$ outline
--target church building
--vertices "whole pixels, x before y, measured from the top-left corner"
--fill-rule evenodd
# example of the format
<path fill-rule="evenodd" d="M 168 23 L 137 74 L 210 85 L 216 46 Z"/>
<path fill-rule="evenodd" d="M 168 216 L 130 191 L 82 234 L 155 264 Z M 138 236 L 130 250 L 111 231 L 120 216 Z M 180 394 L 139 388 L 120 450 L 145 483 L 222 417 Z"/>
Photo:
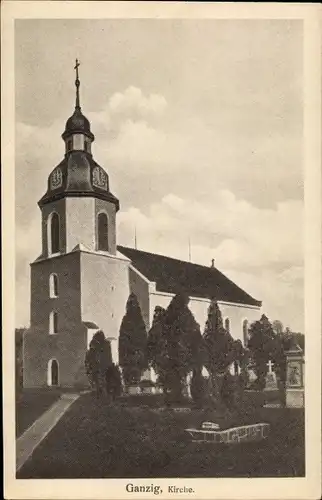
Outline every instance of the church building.
<path fill-rule="evenodd" d="M 116 218 L 121 203 L 111 191 L 108 173 L 93 159 L 92 148 L 94 138 L 89 121 L 83 114 L 80 106 L 78 65 L 76 61 L 76 103 L 74 113 L 67 121 L 62 137 L 65 149 L 64 158 L 52 171 L 48 179 L 47 191 L 38 203 L 41 211 L 42 250 L 40 255 L 31 265 L 31 304 L 30 327 L 24 338 L 24 387 L 54 386 L 71 387 L 82 387 L 88 383 L 84 367 L 85 353 L 95 332 L 101 328 L 111 343 L 113 361 L 118 364 L 118 336 L 128 297 L 132 291 L 137 296 L 148 332 L 152 322 L 155 306 L 166 307 L 177 292 L 184 291 L 190 296 L 189 306 L 203 332 L 211 296 L 216 298 L 222 312 L 225 326 L 235 338 L 247 343 L 248 324 L 260 318 L 261 301 L 256 300 L 231 281 L 214 266 L 214 262 L 208 267 L 127 247 L 117 245 Z"/>

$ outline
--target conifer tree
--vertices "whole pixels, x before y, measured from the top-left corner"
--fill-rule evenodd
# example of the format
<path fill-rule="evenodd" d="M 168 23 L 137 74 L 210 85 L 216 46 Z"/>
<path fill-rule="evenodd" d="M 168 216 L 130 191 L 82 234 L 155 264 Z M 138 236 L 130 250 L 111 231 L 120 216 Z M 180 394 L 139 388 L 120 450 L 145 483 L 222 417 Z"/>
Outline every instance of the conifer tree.
<path fill-rule="evenodd" d="M 173 402 L 181 399 L 183 385 L 188 373 L 199 368 L 202 364 L 203 360 L 202 337 L 200 332 L 200 328 L 188 306 L 189 298 L 184 294 L 177 294 L 170 303 L 167 309 L 162 315 L 161 327 L 158 325 L 159 332 L 157 336 L 160 352 L 160 356 L 157 357 L 156 370 L 160 377 L 160 381 L 163 385 L 165 391 Z"/>
<path fill-rule="evenodd" d="M 166 345 L 165 338 L 163 334 L 163 323 L 165 315 L 165 309 L 160 306 L 156 306 L 155 308 L 152 325 L 148 335 L 147 348 L 148 361 L 154 370 L 157 375 L 160 382 L 162 382 L 164 375 L 164 371 L 166 363 Z"/>
<path fill-rule="evenodd" d="M 266 315 L 263 314 L 259 320 L 251 324 L 249 331 L 249 337 L 248 346 L 255 365 L 255 371 L 257 378 L 254 384 L 257 388 L 262 389 L 265 387 L 266 382 L 265 378 L 268 370 L 267 364 L 269 360 L 273 358 L 279 362 L 283 357 L 283 350 L 280 338 L 274 331 L 273 327 Z"/>
<path fill-rule="evenodd" d="M 221 392 L 223 383 L 228 374 L 228 368 L 234 361 L 241 360 L 244 354 L 244 350 L 240 341 L 235 341 L 228 331 L 223 327 L 222 315 L 216 300 L 212 300 L 209 306 L 207 319 L 203 336 L 206 355 L 205 365 L 211 376 L 213 396 L 217 402 L 221 403 Z"/>
<path fill-rule="evenodd" d="M 240 349 L 240 342 L 234 340 L 230 333 L 226 331 L 223 326 L 222 315 L 217 302 L 212 299 L 208 311 L 208 316 L 203 337 L 204 337 L 205 347 L 207 355 L 207 368 L 212 374 L 217 373 L 223 373 L 236 358 L 239 354 Z"/>
<path fill-rule="evenodd" d="M 119 341 L 119 363 L 122 369 L 123 378 L 126 385 L 134 384 L 138 383 L 144 370 L 147 368 L 147 334 L 140 307 L 138 300 L 135 294 L 131 292 L 126 305 L 126 312 L 121 323 Z"/>

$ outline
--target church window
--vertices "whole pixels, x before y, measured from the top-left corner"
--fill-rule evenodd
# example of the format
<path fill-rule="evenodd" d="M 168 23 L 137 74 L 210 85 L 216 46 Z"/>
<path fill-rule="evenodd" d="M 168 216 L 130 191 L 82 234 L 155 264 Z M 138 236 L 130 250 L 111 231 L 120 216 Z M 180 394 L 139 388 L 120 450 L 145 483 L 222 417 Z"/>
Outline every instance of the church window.
<path fill-rule="evenodd" d="M 108 251 L 108 218 L 106 214 L 104 213 L 99 213 L 98 216 L 97 221 L 98 243 L 98 250 Z"/>
<path fill-rule="evenodd" d="M 58 386 L 59 384 L 59 367 L 58 362 L 56 359 L 52 359 L 48 361 L 47 374 L 47 382 L 48 386 Z"/>
<path fill-rule="evenodd" d="M 73 143 L 72 139 L 71 139 L 67 141 L 67 152 L 71 151 L 73 148 Z"/>
<path fill-rule="evenodd" d="M 50 222 L 49 227 L 49 252 L 50 254 L 54 254 L 59 253 L 60 249 L 60 223 L 58 214 L 55 212 L 50 215 L 49 222 Z"/>
<path fill-rule="evenodd" d="M 58 315 L 56 311 L 52 311 L 50 314 L 49 319 L 49 332 L 51 335 L 59 333 L 58 332 Z"/>
<path fill-rule="evenodd" d="M 227 317 L 224 322 L 224 327 L 227 332 L 230 333 L 230 321 L 228 317 Z"/>
<path fill-rule="evenodd" d="M 244 346 L 247 346 L 248 340 L 248 321 L 246 318 L 243 322 L 242 326 L 243 330 L 243 334 Z"/>
<path fill-rule="evenodd" d="M 49 278 L 50 297 L 53 298 L 57 297 L 58 295 L 58 276 L 55 274 L 51 274 Z"/>

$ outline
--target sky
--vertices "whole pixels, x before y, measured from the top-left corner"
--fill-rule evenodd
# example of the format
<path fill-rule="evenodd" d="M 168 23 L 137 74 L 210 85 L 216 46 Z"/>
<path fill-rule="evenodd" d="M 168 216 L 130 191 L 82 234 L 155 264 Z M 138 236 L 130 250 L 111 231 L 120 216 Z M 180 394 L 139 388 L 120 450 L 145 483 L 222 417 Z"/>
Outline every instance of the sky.
<path fill-rule="evenodd" d="M 117 19 L 113 20 L 15 20 L 15 104 L 16 118 L 15 157 L 16 235 L 16 326 L 29 326 L 29 265 L 41 252 L 40 208 L 36 204 L 46 190 L 48 175 L 64 156 L 64 144 L 61 137 L 67 118 L 73 113 L 75 100 L 75 58 L 80 59 L 81 101 L 82 111 L 90 121 L 95 138 L 92 151 L 95 159 L 109 174 L 111 191 L 119 198 L 121 207 L 117 217 L 117 239 L 119 244 L 134 246 L 134 228 L 136 228 L 138 248 L 188 260 L 190 239 L 191 261 L 209 266 L 213 257 L 216 267 L 257 299 L 263 301 L 263 311 L 272 321 L 277 319 L 295 331 L 304 331 L 303 256 L 303 106 L 302 23 L 298 20 L 226 20 Z"/>

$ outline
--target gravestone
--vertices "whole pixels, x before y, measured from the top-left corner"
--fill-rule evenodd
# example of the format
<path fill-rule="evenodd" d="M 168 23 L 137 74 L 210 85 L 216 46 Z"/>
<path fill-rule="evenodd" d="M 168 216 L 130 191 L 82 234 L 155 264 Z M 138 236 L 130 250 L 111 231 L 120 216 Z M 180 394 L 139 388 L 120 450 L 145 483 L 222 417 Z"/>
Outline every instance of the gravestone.
<path fill-rule="evenodd" d="M 141 394 L 148 395 L 156 394 L 155 393 L 155 387 L 151 386 L 144 386 L 146 387 L 141 387 Z"/>
<path fill-rule="evenodd" d="M 127 387 L 127 394 L 130 395 L 137 395 L 141 394 L 141 388 L 137 385 L 132 385 Z"/>
<path fill-rule="evenodd" d="M 158 384 L 156 384 L 155 389 L 155 394 L 161 394 L 163 393 L 163 389 L 162 385 Z"/>
<path fill-rule="evenodd" d="M 155 383 L 152 381 L 148 379 L 144 379 L 140 381 L 139 386 L 141 390 L 141 394 L 150 395 L 155 394 Z"/>
<path fill-rule="evenodd" d="M 249 380 L 248 382 L 250 386 L 257 378 L 256 374 L 253 368 L 251 367 L 248 368 L 248 373 Z"/>
<path fill-rule="evenodd" d="M 273 368 L 274 366 L 274 364 L 270 359 L 268 363 L 267 362 L 268 370 L 266 377 L 266 381 L 265 390 L 277 390 L 278 388 L 278 386 L 276 374 Z"/>

